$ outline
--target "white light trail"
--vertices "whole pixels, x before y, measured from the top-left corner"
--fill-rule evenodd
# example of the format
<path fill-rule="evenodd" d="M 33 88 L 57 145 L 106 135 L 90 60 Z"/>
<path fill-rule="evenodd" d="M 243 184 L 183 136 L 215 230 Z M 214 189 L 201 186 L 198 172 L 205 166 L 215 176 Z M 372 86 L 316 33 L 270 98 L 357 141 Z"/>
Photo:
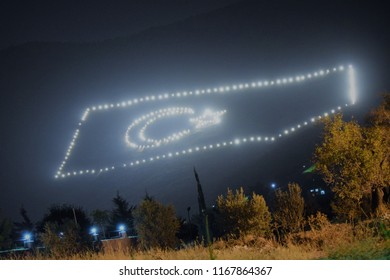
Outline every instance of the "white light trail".
<path fill-rule="evenodd" d="M 356 86 L 355 71 L 351 64 L 348 68 L 348 74 L 349 80 L 348 78 L 349 86 L 349 94 L 350 100 L 352 105 L 355 104 L 357 97 L 357 90 Z"/>
<path fill-rule="evenodd" d="M 130 168 L 139 165 L 163 160 L 167 160 L 175 157 L 202 152 L 214 149 L 221 149 L 232 146 L 245 145 L 253 143 L 266 142 L 271 143 L 279 139 L 294 133 L 311 123 L 315 123 L 322 118 L 334 114 L 342 109 L 342 107 L 348 107 L 348 104 L 330 110 L 322 115 L 309 118 L 305 121 L 292 127 L 284 129 L 274 135 L 260 136 L 262 135 L 250 135 L 246 137 L 222 140 L 216 143 L 209 143 L 209 145 L 189 147 L 183 150 L 171 151 L 166 153 L 153 155 L 143 158 L 109 167 L 91 168 L 85 170 L 63 171 L 72 154 L 73 150 L 80 135 L 81 128 L 92 115 L 104 111 L 127 108 L 150 102 L 161 102 L 169 99 L 194 97 L 198 96 L 214 94 L 223 94 L 246 91 L 254 89 L 288 86 L 294 83 L 301 83 L 308 80 L 318 79 L 334 73 L 342 72 L 346 69 L 343 65 L 329 69 L 323 69 L 302 75 L 291 75 L 270 80 L 263 80 L 246 83 L 234 84 L 204 89 L 197 89 L 193 91 L 187 91 L 146 96 L 116 103 L 117 104 L 103 104 L 91 106 L 84 111 L 76 129 L 63 159 L 55 174 L 55 178 L 64 178 L 74 176 L 105 173 L 121 168 Z M 163 144 L 167 144 L 173 141 L 177 141 L 183 137 L 194 131 L 190 129 L 180 131 L 161 139 L 154 139 L 147 137 L 146 133 L 148 126 L 162 118 L 178 115 L 194 115 L 194 109 L 187 107 L 177 107 L 175 108 L 166 108 L 146 114 L 133 121 L 127 129 L 125 137 L 125 141 L 130 147 L 140 149 L 157 147 Z M 195 129 L 201 129 L 208 126 L 217 124 L 221 121 L 220 117 L 227 112 L 226 110 L 214 112 L 210 111 L 206 111 L 202 116 L 191 118 L 191 122 L 195 125 Z M 357 92 L 355 71 L 351 64 L 348 68 L 348 95 L 352 105 L 356 103 L 357 97 Z M 138 139 L 146 145 L 139 144 L 130 139 L 130 130 L 143 124 L 138 134 Z"/>

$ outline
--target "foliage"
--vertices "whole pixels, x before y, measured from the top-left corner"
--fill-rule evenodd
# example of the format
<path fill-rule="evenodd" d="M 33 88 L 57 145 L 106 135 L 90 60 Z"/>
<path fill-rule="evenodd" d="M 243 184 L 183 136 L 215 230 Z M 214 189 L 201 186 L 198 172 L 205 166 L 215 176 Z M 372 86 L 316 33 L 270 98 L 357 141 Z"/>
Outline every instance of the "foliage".
<path fill-rule="evenodd" d="M 110 222 L 110 215 L 109 211 L 105 210 L 103 210 L 95 209 L 91 214 L 92 220 L 95 225 L 99 226 L 100 231 L 102 234 L 105 239 L 106 237 L 106 229 Z"/>
<path fill-rule="evenodd" d="M 379 242 L 376 238 L 369 238 L 368 239 L 355 242 L 351 244 L 346 244 L 335 249 L 330 251 L 328 257 L 329 259 L 348 260 L 390 260 L 390 241 Z"/>
<path fill-rule="evenodd" d="M 116 229 L 119 223 L 120 224 L 124 224 L 132 236 L 134 233 L 133 216 L 133 212 L 135 208 L 135 207 L 130 205 L 128 201 L 117 193 L 116 198 L 115 196 L 112 200 L 114 207 L 111 212 L 111 219 L 110 223 L 112 229 Z"/>
<path fill-rule="evenodd" d="M 35 236 L 35 226 L 32 222 L 27 213 L 27 210 L 22 206 L 20 209 L 20 214 L 22 217 L 22 221 L 20 222 L 14 222 L 14 235 L 19 237 L 19 238 L 23 236 L 26 233 L 33 234 L 31 235 Z"/>
<path fill-rule="evenodd" d="M 384 187 L 390 185 L 390 166 L 389 162 L 390 152 L 390 145 L 389 130 L 382 125 L 376 125 L 368 127 L 361 127 L 354 121 L 348 122 L 344 122 L 340 113 L 333 118 L 333 120 L 327 117 L 324 121 L 325 126 L 324 131 L 324 138 L 322 144 L 317 146 L 314 155 L 317 171 L 322 174 L 325 182 L 330 185 L 335 194 L 335 200 L 332 207 L 334 211 L 339 218 L 352 220 L 358 218 L 363 214 L 368 215 L 364 210 L 362 206 L 364 198 L 369 198 L 373 209 L 376 214 L 380 214 L 382 210 L 383 192 Z M 372 123 L 381 123 L 376 116 L 377 121 L 373 118 Z"/>
<path fill-rule="evenodd" d="M 270 227 L 271 215 L 264 199 L 263 196 L 253 193 L 251 199 L 246 196 L 242 187 L 234 193 L 231 189 L 228 189 L 227 194 L 225 199 L 222 195 L 217 198 L 217 203 L 218 209 L 222 217 L 225 230 L 225 233 L 237 237 L 241 235 L 250 234 L 258 236 L 266 236 L 270 231 Z"/>
<path fill-rule="evenodd" d="M 380 233 L 383 238 L 387 240 L 390 240 L 390 229 L 387 229 L 385 224 L 384 223 L 380 223 L 379 226 Z"/>
<path fill-rule="evenodd" d="M 294 233 L 299 231 L 303 229 L 304 223 L 304 200 L 301 193 L 301 189 L 299 185 L 295 183 L 289 183 L 287 191 L 282 191 L 281 189 L 277 189 L 275 194 L 276 196 L 276 205 L 274 214 L 274 218 L 275 224 L 278 230 L 280 230 L 283 234 L 288 233 Z"/>
<path fill-rule="evenodd" d="M 177 234 L 176 235 L 178 239 L 185 243 L 188 243 L 193 241 L 197 238 L 198 234 L 198 227 L 193 223 L 188 222 L 188 221 L 181 218 L 178 219 L 179 223 L 179 229 Z"/>
<path fill-rule="evenodd" d="M 67 224 L 71 221 L 74 223 L 78 222 L 77 223 L 78 226 L 83 233 L 88 233 L 89 228 L 91 224 L 89 219 L 87 215 L 84 210 L 80 207 L 76 207 L 66 204 L 61 205 L 53 205 L 49 207 L 48 211 L 44 216 L 44 218 L 40 222 L 38 226 L 38 231 L 43 232 L 46 224 L 49 223 L 56 224 L 60 227 Z"/>
<path fill-rule="evenodd" d="M 13 241 L 12 239 L 13 225 L 11 221 L 5 218 L 1 219 L 0 220 L 0 250 L 4 250 L 9 249 L 12 247 Z"/>
<path fill-rule="evenodd" d="M 27 213 L 27 210 L 22 206 L 20 210 L 20 214 L 22 217 L 22 222 L 16 222 L 14 223 L 16 231 L 20 232 L 27 231 L 31 232 L 34 231 L 34 225 L 29 217 Z"/>
<path fill-rule="evenodd" d="M 308 217 L 307 222 L 311 230 L 321 230 L 329 226 L 330 224 L 330 223 L 326 215 L 320 212 L 317 212 L 316 215 L 311 215 Z"/>
<path fill-rule="evenodd" d="M 81 253 L 85 251 L 89 248 L 88 244 L 90 243 L 83 239 L 78 226 L 77 227 L 73 221 L 68 221 L 61 225 L 61 226 L 56 223 L 48 222 L 45 224 L 43 233 L 41 233 L 41 239 L 43 244 L 46 249 L 46 252 L 56 259 L 61 258 L 66 258 L 73 255 Z"/>
<path fill-rule="evenodd" d="M 135 228 L 139 238 L 139 241 L 142 247 L 147 249 L 156 247 L 165 249 L 168 248 L 173 248 L 177 243 L 176 235 L 179 229 L 179 222 L 176 216 L 173 205 L 165 206 L 159 202 L 148 196 L 146 196 L 134 211 L 134 216 Z"/>
<path fill-rule="evenodd" d="M 390 127 L 390 94 L 388 93 L 383 96 L 383 101 L 378 107 L 371 111 L 368 117 L 368 121 L 371 126 L 381 126 L 381 127 L 389 129 Z M 390 135 L 387 135 L 387 137 L 390 137 Z"/>

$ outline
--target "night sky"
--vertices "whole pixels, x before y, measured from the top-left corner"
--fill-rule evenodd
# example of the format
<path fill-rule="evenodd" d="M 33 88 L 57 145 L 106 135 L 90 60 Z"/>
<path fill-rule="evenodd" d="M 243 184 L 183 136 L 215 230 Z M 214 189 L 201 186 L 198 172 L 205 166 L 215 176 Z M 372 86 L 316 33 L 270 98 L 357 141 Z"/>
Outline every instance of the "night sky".
<path fill-rule="evenodd" d="M 192 170 L 195 165 L 203 185 L 207 203 L 211 205 L 218 194 L 224 193 L 226 188 L 244 186 L 247 190 L 264 191 L 273 181 L 282 186 L 291 181 L 305 182 L 301 175 L 303 165 L 309 165 L 314 145 L 320 141 L 321 126 L 314 126 L 269 145 L 245 145 L 104 174 L 55 180 L 54 176 L 85 108 L 97 104 L 115 103 L 148 95 L 188 90 L 276 77 L 353 63 L 357 74 L 359 96 L 357 104 L 345 111 L 346 118 L 364 119 L 364 115 L 379 102 L 381 94 L 389 89 L 389 27 L 388 11 L 380 1 L 277 1 L 215 0 L 211 1 L 1 1 L 0 6 L 0 79 L 1 106 L 0 163 L 0 207 L 2 215 L 19 220 L 18 209 L 23 205 L 36 221 L 52 203 L 66 203 L 83 206 L 87 210 L 111 208 L 111 199 L 117 191 L 135 205 L 147 193 L 165 203 L 173 203 L 181 216 L 189 205 L 196 210 L 196 189 Z M 212 106 L 217 109 L 231 108 L 222 120 L 220 128 L 210 130 L 206 137 L 238 135 L 255 130 L 272 133 L 275 127 L 289 126 L 339 103 L 343 104 L 343 78 L 330 79 L 285 91 L 270 90 L 232 97 L 189 101 L 191 106 Z M 134 115 L 118 114 L 94 120 L 75 153 L 74 166 L 120 161 L 129 155 L 122 150 L 123 135 Z M 201 139 L 195 134 L 183 143 L 191 145 Z M 135 115 L 154 110 L 159 107 L 149 106 Z M 156 128 L 156 138 L 165 135 Z M 178 102 L 181 107 L 187 102 Z"/>

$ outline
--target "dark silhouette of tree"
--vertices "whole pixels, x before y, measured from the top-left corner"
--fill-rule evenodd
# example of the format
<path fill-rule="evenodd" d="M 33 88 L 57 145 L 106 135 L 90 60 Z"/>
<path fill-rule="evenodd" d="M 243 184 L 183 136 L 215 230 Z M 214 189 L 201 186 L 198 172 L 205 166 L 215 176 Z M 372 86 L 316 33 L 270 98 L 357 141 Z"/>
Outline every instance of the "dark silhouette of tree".
<path fill-rule="evenodd" d="M 88 232 L 91 225 L 91 223 L 87 215 L 84 210 L 80 207 L 71 206 L 71 205 L 64 204 L 62 205 L 53 205 L 49 207 L 48 212 L 44 214 L 43 220 L 39 222 L 38 227 L 38 231 L 42 232 L 46 223 L 50 222 L 51 223 L 56 224 L 60 227 L 70 221 L 74 223 L 78 228 L 84 232 Z"/>
<path fill-rule="evenodd" d="M 80 207 L 76 207 L 71 205 L 64 204 L 62 205 L 54 205 L 49 207 L 48 211 L 38 225 L 38 230 L 40 233 L 40 238 L 47 250 L 47 252 L 55 258 L 65 258 L 68 256 L 81 252 L 86 249 L 91 248 L 92 244 L 89 232 L 91 225 L 90 221 L 84 210 Z"/>
<path fill-rule="evenodd" d="M 33 233 L 35 231 L 35 227 L 33 223 L 31 221 L 27 213 L 27 210 L 26 210 L 23 205 L 20 209 L 20 214 L 22 217 L 22 221 L 20 222 L 14 222 L 15 230 L 19 235 L 23 233 L 24 232 L 29 232 Z"/>
<path fill-rule="evenodd" d="M 2 218 L 0 215 L 0 250 L 4 250 L 11 249 L 13 242 L 12 238 L 13 228 L 13 224 L 9 219 L 5 218 Z M 1 210 L 0 213 L 1 215 Z"/>
<path fill-rule="evenodd" d="M 178 218 L 179 224 L 179 229 L 176 236 L 177 238 L 185 243 L 188 243 L 196 240 L 198 236 L 198 228 L 193 222 L 189 223 L 187 219 Z"/>
<path fill-rule="evenodd" d="M 134 232 L 133 213 L 135 207 L 129 204 L 129 203 L 126 199 L 119 195 L 119 191 L 116 196 L 112 200 L 114 207 L 111 212 L 110 227 L 110 229 L 114 231 L 117 230 L 118 224 L 122 224 L 126 226 L 126 230 L 130 235 L 134 235 L 136 233 Z"/>
<path fill-rule="evenodd" d="M 110 223 L 110 212 L 106 210 L 102 210 L 96 209 L 91 213 L 92 220 L 94 225 L 98 226 L 100 232 L 103 237 L 106 238 L 107 236 L 106 232 L 108 227 Z"/>
<path fill-rule="evenodd" d="M 197 183 L 198 203 L 200 219 L 199 227 L 202 239 L 204 240 L 206 246 L 209 246 L 212 242 L 210 231 L 209 222 L 209 218 L 206 206 L 203 190 L 200 181 L 198 173 L 197 173 L 195 168 L 193 169 L 195 178 Z"/>

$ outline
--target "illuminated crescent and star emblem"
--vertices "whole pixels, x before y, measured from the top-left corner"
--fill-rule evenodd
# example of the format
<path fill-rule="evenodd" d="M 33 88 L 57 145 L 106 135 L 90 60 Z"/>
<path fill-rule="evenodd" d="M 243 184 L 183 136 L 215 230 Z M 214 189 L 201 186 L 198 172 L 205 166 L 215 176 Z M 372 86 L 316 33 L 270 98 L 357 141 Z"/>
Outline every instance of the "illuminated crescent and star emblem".
<path fill-rule="evenodd" d="M 195 112 L 192 108 L 186 107 L 174 107 L 172 108 L 166 108 L 151 112 L 147 114 L 143 115 L 132 122 L 127 129 L 125 136 L 125 140 L 128 146 L 142 151 L 145 149 L 159 147 L 166 144 L 177 141 L 195 132 L 200 131 L 206 127 L 213 126 L 221 122 L 221 118 L 226 112 L 226 110 L 220 111 L 213 111 L 209 109 L 205 110 L 202 115 L 188 118 L 188 124 L 189 128 L 175 132 L 163 138 L 158 139 L 154 139 L 147 136 L 147 129 L 153 124 L 163 119 L 169 118 L 173 116 L 186 116 L 184 115 L 194 116 Z M 139 132 L 135 135 L 139 142 L 133 141 L 130 135 L 135 131 Z"/>
<path fill-rule="evenodd" d="M 249 83 L 243 83 L 233 84 L 211 88 L 206 88 L 180 92 L 145 96 L 117 103 L 96 105 L 86 108 L 76 129 L 63 159 L 54 177 L 59 178 L 89 174 L 100 174 L 118 169 L 131 167 L 199 152 L 206 152 L 217 149 L 250 143 L 257 143 L 264 142 L 271 143 L 288 135 L 295 133 L 311 123 L 315 123 L 322 118 L 340 111 L 344 107 L 355 104 L 357 97 L 357 92 L 355 71 L 352 65 L 346 67 L 342 66 L 315 71 L 310 73 L 281 77 L 269 80 L 260 80 Z M 230 139 L 218 137 L 210 140 L 206 137 L 204 142 L 188 144 L 182 139 L 199 132 L 207 136 L 206 130 L 219 124 L 227 111 L 224 107 L 218 110 L 208 110 L 197 112 L 191 107 L 170 107 L 154 106 L 154 112 L 147 108 L 148 104 L 172 104 L 179 99 L 193 98 L 202 100 L 212 95 L 224 96 L 228 94 L 242 93 L 247 91 L 285 87 L 294 84 L 301 84 L 307 81 L 312 81 L 344 72 L 348 87 L 342 92 L 347 94 L 348 104 L 334 107 L 327 112 L 314 116 L 308 115 L 306 120 L 286 128 L 275 128 L 274 134 L 264 136 L 254 130 L 251 134 L 241 137 L 236 137 L 232 135 Z M 124 109 L 134 108 L 134 106 L 145 106 L 146 113 L 133 120 L 128 127 L 124 129 L 125 146 L 134 151 L 128 160 L 104 166 L 96 166 L 95 160 L 86 168 L 69 170 L 68 164 L 81 132 L 91 115 L 99 114 Z M 177 131 L 158 137 L 152 137 L 155 128 L 159 127 L 159 132 L 167 130 L 165 125 L 167 121 Z M 175 127 L 175 122 L 170 123 L 170 121 L 179 118 L 181 122 L 181 128 Z M 179 142 L 181 145 L 168 145 Z M 136 151 L 145 151 L 142 155 Z M 235 119 L 232 114 L 229 119 Z M 182 126 L 184 120 L 184 129 Z"/>

